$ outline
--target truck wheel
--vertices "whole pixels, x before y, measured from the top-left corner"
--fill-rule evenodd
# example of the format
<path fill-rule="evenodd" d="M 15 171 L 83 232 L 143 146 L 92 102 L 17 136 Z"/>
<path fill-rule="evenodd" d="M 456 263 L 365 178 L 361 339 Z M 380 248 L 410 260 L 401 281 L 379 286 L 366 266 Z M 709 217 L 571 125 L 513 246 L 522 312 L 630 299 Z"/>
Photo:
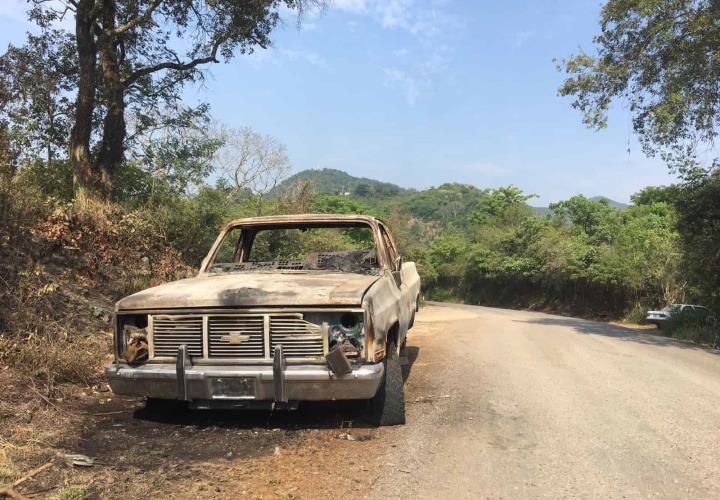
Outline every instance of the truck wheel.
<path fill-rule="evenodd" d="M 414 326 L 415 316 L 417 311 L 419 311 L 419 304 L 420 298 L 419 295 L 416 299 L 415 303 L 415 307 L 412 313 L 412 315 L 408 326 L 408 330 L 412 328 Z"/>
<path fill-rule="evenodd" d="M 388 426 L 405 424 L 405 410 L 404 391 L 402 373 L 395 343 L 391 342 L 387 346 L 387 354 L 383 362 L 384 366 L 384 376 L 377 393 L 370 401 L 369 407 L 370 413 L 370 419 L 372 423 L 378 426 Z"/>

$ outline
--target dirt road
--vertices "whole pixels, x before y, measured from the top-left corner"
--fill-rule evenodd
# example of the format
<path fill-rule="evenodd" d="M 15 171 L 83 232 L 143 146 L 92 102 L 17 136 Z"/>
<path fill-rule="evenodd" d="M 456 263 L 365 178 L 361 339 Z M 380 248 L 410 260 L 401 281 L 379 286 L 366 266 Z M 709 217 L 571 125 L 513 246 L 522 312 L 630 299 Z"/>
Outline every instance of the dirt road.
<path fill-rule="evenodd" d="M 90 393 L 62 408 L 70 417 L 60 439 L 32 432 L 33 442 L 54 443 L 22 468 L 52 460 L 56 466 L 24 484 L 21 492 L 57 492 L 59 487 L 76 487 L 90 497 L 271 498 L 720 498 L 720 356 L 716 352 L 656 336 L 594 322 L 534 313 L 465 306 L 430 305 L 421 310 L 409 341 L 406 389 L 408 411 L 407 426 L 375 429 L 363 422 L 361 405 L 325 403 L 305 406 L 293 413 L 182 412 L 165 415 L 147 414 L 141 401 Z M 95 459 L 95 467 L 67 468 L 56 458 L 57 454 L 80 453 Z"/>
<path fill-rule="evenodd" d="M 425 310 L 412 339 L 418 355 L 410 373 L 411 397 L 451 396 L 428 404 L 411 406 L 409 425 L 397 432 L 399 447 L 384 459 L 409 471 L 380 479 L 371 497 L 518 498 L 688 498 L 720 498 L 720 354 L 660 337 L 592 322 L 543 314 L 474 307 L 434 306 Z"/>

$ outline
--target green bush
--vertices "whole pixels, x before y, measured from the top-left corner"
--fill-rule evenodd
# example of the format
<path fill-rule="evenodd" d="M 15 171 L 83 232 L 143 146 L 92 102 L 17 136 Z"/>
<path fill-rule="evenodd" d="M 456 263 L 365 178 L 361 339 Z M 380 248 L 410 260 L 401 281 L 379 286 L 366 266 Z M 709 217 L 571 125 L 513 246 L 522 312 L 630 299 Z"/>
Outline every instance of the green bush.
<path fill-rule="evenodd" d="M 720 331 L 720 325 L 715 317 L 710 314 L 699 314 L 696 312 L 687 310 L 671 315 L 662 325 L 662 332 L 671 337 L 690 341 L 702 344 L 715 346 L 718 343 Z"/>

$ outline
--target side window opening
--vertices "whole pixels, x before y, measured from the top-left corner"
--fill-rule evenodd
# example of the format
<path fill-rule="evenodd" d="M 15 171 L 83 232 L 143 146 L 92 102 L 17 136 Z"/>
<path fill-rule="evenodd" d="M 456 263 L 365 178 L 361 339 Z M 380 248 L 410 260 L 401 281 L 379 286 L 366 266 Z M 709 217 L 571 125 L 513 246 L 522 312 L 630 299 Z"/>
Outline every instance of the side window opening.
<path fill-rule="evenodd" d="M 238 262 L 240 248 L 239 248 L 241 232 L 241 228 L 234 228 L 228 232 L 222 241 L 215 256 L 215 262 L 220 263 L 233 263 Z"/>

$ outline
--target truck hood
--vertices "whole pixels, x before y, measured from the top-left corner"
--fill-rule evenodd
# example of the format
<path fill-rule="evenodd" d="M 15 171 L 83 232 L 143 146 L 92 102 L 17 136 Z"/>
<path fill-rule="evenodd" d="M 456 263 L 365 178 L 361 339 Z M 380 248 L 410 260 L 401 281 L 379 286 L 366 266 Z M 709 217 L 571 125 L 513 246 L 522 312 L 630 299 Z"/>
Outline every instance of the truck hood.
<path fill-rule="evenodd" d="M 342 273 L 251 273 L 246 272 L 217 275 L 206 275 L 172 282 L 144 290 L 122 299 L 117 303 L 116 310 L 188 308 L 239 307 L 252 306 L 313 306 L 360 305 L 365 292 L 380 277 L 373 275 Z"/>

